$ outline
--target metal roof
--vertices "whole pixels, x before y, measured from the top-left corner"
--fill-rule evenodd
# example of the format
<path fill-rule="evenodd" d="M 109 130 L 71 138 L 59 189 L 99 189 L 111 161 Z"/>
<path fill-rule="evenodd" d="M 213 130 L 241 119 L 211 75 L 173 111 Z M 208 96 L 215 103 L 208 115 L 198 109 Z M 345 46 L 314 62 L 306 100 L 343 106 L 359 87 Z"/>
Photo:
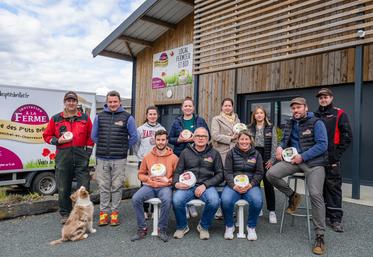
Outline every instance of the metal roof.
<path fill-rule="evenodd" d="M 97 46 L 92 50 L 93 58 L 98 55 L 130 61 L 132 61 L 135 56 L 144 49 L 152 46 L 153 42 L 170 29 L 175 29 L 177 23 L 178 23 L 194 10 L 194 0 L 147 0 L 137 9 L 110 34 Z"/>

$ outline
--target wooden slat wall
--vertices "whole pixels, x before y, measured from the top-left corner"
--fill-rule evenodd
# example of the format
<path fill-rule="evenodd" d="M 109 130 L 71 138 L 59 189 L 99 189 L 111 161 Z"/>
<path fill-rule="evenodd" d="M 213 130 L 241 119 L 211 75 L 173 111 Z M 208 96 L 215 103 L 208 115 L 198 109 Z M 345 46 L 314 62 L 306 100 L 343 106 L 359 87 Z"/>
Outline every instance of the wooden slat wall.
<path fill-rule="evenodd" d="M 173 93 L 172 98 L 167 98 L 166 93 L 169 88 L 157 89 L 152 89 L 151 84 L 153 64 L 153 55 L 156 53 L 184 45 L 193 43 L 193 14 L 187 17 L 177 25 L 176 29 L 172 31 L 168 31 L 157 40 L 152 48 L 148 48 L 143 51 L 137 56 L 136 97 L 136 120 L 139 126 L 145 118 L 145 111 L 147 107 L 151 105 L 170 104 L 178 104 L 187 96 L 193 96 L 193 86 L 180 86 L 172 87 Z"/>
<path fill-rule="evenodd" d="M 199 82 L 199 113 L 206 121 L 210 126 L 212 118 L 220 113 L 221 107 L 221 102 L 224 98 L 229 97 L 233 99 L 235 98 L 235 84 L 236 70 L 227 70 L 229 71 L 224 71 L 207 74 L 200 75 Z"/>
<path fill-rule="evenodd" d="M 338 84 L 351 83 L 354 81 L 354 49 L 350 48 L 316 55 L 287 60 L 265 64 L 261 64 L 237 69 L 237 94 L 290 89 L 332 85 Z"/>
<path fill-rule="evenodd" d="M 194 38 L 194 68 L 195 74 L 200 74 L 290 59 L 329 52 L 354 46 L 360 44 L 373 43 L 373 1 L 369 0 L 253 0 L 214 0 L 195 1 Z M 328 55 L 328 65 L 339 67 L 342 59 L 341 52 L 336 51 Z M 328 82 L 338 81 L 341 77 L 337 69 L 335 74 L 329 66 Z M 296 65 L 291 61 L 286 63 L 280 62 L 284 69 L 292 72 Z M 365 38 L 359 38 L 356 33 L 358 29 L 365 29 Z M 317 59 L 305 59 L 310 66 Z M 294 84 L 296 79 L 291 77 L 289 83 Z M 335 75 L 337 80 L 331 77 Z M 324 62 L 326 57 L 322 57 Z"/>

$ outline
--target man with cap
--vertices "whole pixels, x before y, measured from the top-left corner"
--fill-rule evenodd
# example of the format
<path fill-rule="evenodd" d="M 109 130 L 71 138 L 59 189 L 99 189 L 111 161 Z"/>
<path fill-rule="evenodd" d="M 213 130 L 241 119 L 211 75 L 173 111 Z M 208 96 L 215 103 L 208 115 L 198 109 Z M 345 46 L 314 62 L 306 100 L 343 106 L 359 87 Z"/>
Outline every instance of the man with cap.
<path fill-rule="evenodd" d="M 327 88 L 322 88 L 316 95 L 319 101 L 320 106 L 314 115 L 322 120 L 323 120 L 327 130 L 328 138 L 328 156 L 329 164 L 325 168 L 324 196 L 326 207 L 326 222 L 335 232 L 343 232 L 344 230 L 342 222 L 343 213 L 342 206 L 342 177 L 340 167 L 340 159 L 352 141 L 352 133 L 347 114 L 342 109 L 338 108 L 333 105 L 333 92 Z"/>
<path fill-rule="evenodd" d="M 284 128 L 281 144 L 276 151 L 276 159 L 280 161 L 272 167 L 266 174 L 268 181 L 276 187 L 280 191 L 289 197 L 289 205 L 286 212 L 293 215 L 301 203 L 301 196 L 289 187 L 283 178 L 298 172 L 303 172 L 306 178 L 311 201 L 312 211 L 312 218 L 315 229 L 316 237 L 312 252 L 315 254 L 321 255 L 325 253 L 324 232 L 325 234 L 325 206 L 323 196 L 323 185 L 325 177 L 325 173 L 324 166 L 328 164 L 327 157 L 327 134 L 325 126 L 323 122 L 314 116 L 312 112 L 308 112 L 308 107 L 304 98 L 298 97 L 291 100 L 290 106 L 292 113 L 292 117 L 287 123 Z M 283 160 L 283 150 L 289 147 L 296 148 L 296 154 L 292 156 L 290 162 Z"/>
<path fill-rule="evenodd" d="M 100 202 L 100 212 L 98 225 L 102 226 L 109 225 L 116 226 L 120 224 L 119 213 L 119 206 L 122 199 L 122 190 L 125 177 L 125 167 L 127 160 L 128 149 L 137 142 L 137 131 L 134 117 L 124 110 L 121 104 L 120 94 L 116 91 L 110 91 L 107 94 L 103 112 L 97 114 L 94 121 L 91 137 L 96 144 L 96 156 L 97 160 L 96 173 L 96 178 L 99 186 Z"/>
<path fill-rule="evenodd" d="M 87 114 L 83 113 L 78 110 L 78 96 L 74 91 L 68 91 L 64 97 L 64 111 L 53 116 L 50 120 L 45 131 L 43 133 L 43 137 L 46 142 L 57 147 L 55 162 L 56 164 L 55 171 L 57 183 L 58 195 L 59 211 L 62 217 L 60 222 L 64 225 L 72 209 L 72 205 L 70 197 L 72 188 L 72 183 L 74 176 L 77 181 L 77 188 L 83 186 L 89 189 L 90 181 L 90 175 L 88 170 L 88 166 L 90 157 L 94 143 L 91 139 L 92 122 Z"/>

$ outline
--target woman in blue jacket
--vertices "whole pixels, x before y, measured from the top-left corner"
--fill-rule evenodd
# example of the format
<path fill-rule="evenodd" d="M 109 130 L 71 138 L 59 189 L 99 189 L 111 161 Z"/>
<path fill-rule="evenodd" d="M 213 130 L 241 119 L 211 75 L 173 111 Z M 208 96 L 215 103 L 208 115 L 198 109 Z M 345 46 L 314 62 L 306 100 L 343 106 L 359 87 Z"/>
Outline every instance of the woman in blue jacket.
<path fill-rule="evenodd" d="M 193 142 L 193 137 L 187 138 L 182 137 L 181 132 L 184 130 L 188 130 L 194 134 L 195 129 L 199 127 L 203 127 L 207 129 L 209 133 L 210 138 L 210 132 L 208 126 L 206 122 L 203 118 L 199 116 L 194 114 L 195 107 L 194 106 L 194 102 L 191 97 L 186 97 L 183 102 L 181 108 L 183 114 L 175 119 L 171 127 L 169 138 L 169 143 L 174 146 L 174 153 L 178 156 L 180 156 L 181 152 L 186 148 L 187 144 Z"/>

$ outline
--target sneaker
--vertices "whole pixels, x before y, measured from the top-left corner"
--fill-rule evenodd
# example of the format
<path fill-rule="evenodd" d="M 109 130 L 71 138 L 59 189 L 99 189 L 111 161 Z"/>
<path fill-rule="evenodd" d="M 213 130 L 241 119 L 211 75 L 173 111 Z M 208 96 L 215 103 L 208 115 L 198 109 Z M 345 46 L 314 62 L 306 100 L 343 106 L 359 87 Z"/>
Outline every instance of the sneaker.
<path fill-rule="evenodd" d="M 61 216 L 60 222 L 63 226 L 67 221 L 69 216 Z"/>
<path fill-rule="evenodd" d="M 274 224 L 278 223 L 277 222 L 277 219 L 275 211 L 270 211 L 269 214 L 269 223 Z"/>
<path fill-rule="evenodd" d="M 160 230 L 158 236 L 163 242 L 167 242 L 169 241 L 169 237 L 166 231 L 164 231 Z"/>
<path fill-rule="evenodd" d="M 323 255 L 325 253 L 326 247 L 325 249 L 324 236 L 322 235 L 316 235 L 316 237 L 314 245 L 312 251 L 313 253 L 319 255 Z"/>
<path fill-rule="evenodd" d="M 200 239 L 202 240 L 206 240 L 209 239 L 210 236 L 208 230 L 204 229 L 200 224 L 198 224 L 197 229 L 200 235 Z"/>
<path fill-rule="evenodd" d="M 198 214 L 197 210 L 195 206 L 191 205 L 192 206 L 188 206 L 189 212 L 191 217 L 197 217 L 198 215 Z"/>
<path fill-rule="evenodd" d="M 295 192 L 294 193 L 293 195 L 289 197 L 289 205 L 286 211 L 289 214 L 294 214 L 298 208 L 302 200 L 302 196 L 299 194 Z"/>
<path fill-rule="evenodd" d="M 259 216 L 263 216 L 263 212 L 261 208 L 259 215 Z"/>
<path fill-rule="evenodd" d="M 115 211 L 111 213 L 111 218 L 110 225 L 112 226 L 116 226 L 120 224 L 119 219 L 119 213 L 116 211 Z"/>
<path fill-rule="evenodd" d="M 100 226 L 104 226 L 109 224 L 109 216 L 107 212 L 105 212 L 101 211 L 99 215 L 99 220 L 98 225 Z"/>
<path fill-rule="evenodd" d="M 344 232 L 344 227 L 342 223 L 341 222 L 337 222 L 337 221 L 335 222 L 331 222 L 330 226 L 335 232 L 342 233 Z"/>
<path fill-rule="evenodd" d="M 218 220 L 222 220 L 223 218 L 223 216 L 222 209 L 219 207 L 215 214 L 215 219 Z"/>
<path fill-rule="evenodd" d="M 131 239 L 132 242 L 139 240 L 140 240 L 144 239 L 147 234 L 147 228 L 138 228 L 137 232 Z"/>
<path fill-rule="evenodd" d="M 173 238 L 179 239 L 183 238 L 185 234 L 187 234 L 189 232 L 189 228 L 187 225 L 184 229 L 180 229 L 176 230 L 173 236 L 175 237 Z"/>
<path fill-rule="evenodd" d="M 229 240 L 235 239 L 234 238 L 234 234 L 233 234 L 235 230 L 235 227 L 233 226 L 231 227 L 226 227 L 224 235 L 224 239 Z"/>
<path fill-rule="evenodd" d="M 251 228 L 247 227 L 248 235 L 247 234 L 247 239 L 250 241 L 255 241 L 257 240 L 257 236 L 255 228 Z"/>

